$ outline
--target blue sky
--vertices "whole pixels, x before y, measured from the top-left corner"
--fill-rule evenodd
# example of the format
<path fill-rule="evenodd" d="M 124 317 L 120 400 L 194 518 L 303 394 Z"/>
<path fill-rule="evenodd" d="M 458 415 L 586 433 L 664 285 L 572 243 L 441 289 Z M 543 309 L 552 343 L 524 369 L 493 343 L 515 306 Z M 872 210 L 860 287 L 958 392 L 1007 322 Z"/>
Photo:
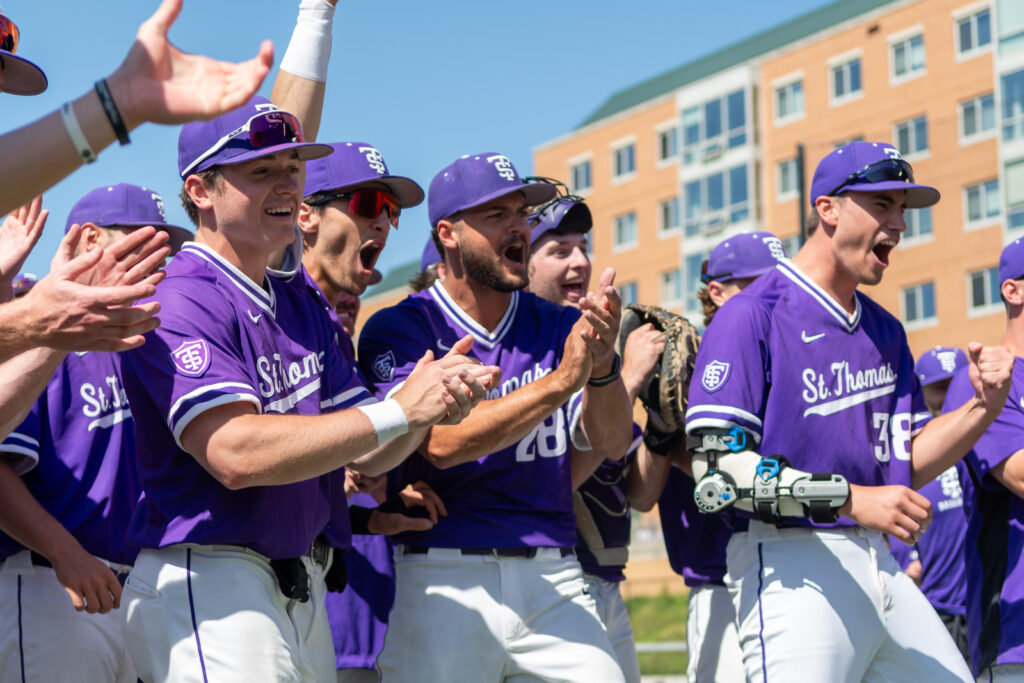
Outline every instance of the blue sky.
<path fill-rule="evenodd" d="M 602 0 L 523 1 L 509 4 L 477 0 L 393 0 L 386 2 L 340 0 L 335 22 L 334 41 L 321 141 L 369 141 L 382 151 L 392 173 L 410 176 L 426 188 L 434 174 L 461 154 L 495 151 L 510 156 L 524 176 L 532 170 L 532 148 L 570 131 L 613 92 L 828 3 L 824 0 L 732 0 L 715 4 L 694 0 L 641 0 L 615 3 Z M 2 130 L 11 130 L 53 110 L 89 89 L 95 80 L 112 72 L 127 52 L 139 24 L 159 5 L 158 0 L 104 0 L 92 3 L 7 0 L 2 9 L 22 29 L 19 53 L 41 65 L 50 80 L 48 91 L 33 98 L 0 95 Z M 25 267 L 31 272 L 44 274 L 61 235 L 68 210 L 85 192 L 102 185 L 133 181 L 163 194 L 171 221 L 189 225 L 176 197 L 181 185 L 175 169 L 178 128 L 147 124 L 133 131 L 131 146 L 107 148 L 93 165 L 80 169 L 44 196 L 52 215 L 43 237 Z M 298 0 L 185 0 L 184 10 L 171 31 L 171 39 L 180 49 L 232 60 L 248 59 L 264 37 L 274 41 L 276 61 L 283 54 L 297 15 Z M 418 257 L 428 231 L 425 204 L 403 213 L 400 230 L 393 233 L 377 267 L 384 271 Z M 260 91 L 269 96 L 274 70 Z"/>

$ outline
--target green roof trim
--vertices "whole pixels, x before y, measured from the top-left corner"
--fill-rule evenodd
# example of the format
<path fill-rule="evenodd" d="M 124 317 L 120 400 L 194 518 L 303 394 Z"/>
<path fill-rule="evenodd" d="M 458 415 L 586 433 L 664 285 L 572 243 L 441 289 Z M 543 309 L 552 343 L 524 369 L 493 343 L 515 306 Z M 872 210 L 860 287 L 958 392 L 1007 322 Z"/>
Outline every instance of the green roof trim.
<path fill-rule="evenodd" d="M 363 296 L 370 297 L 403 287 L 407 285 L 410 279 L 419 272 L 419 261 L 412 261 L 397 266 L 388 271 L 387 273 L 379 283 L 367 289 Z"/>
<path fill-rule="evenodd" d="M 725 47 L 707 55 L 612 94 L 601 106 L 576 127 L 578 129 L 668 93 L 713 74 L 733 67 L 870 11 L 898 0 L 839 0 Z"/>

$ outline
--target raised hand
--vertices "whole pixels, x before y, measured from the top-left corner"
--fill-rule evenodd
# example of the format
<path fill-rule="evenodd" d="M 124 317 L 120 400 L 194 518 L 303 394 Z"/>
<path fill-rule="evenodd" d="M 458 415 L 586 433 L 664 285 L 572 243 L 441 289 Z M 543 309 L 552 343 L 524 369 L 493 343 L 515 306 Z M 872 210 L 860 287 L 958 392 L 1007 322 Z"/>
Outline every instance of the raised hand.
<path fill-rule="evenodd" d="M 1005 346 L 995 346 L 987 347 L 973 340 L 968 346 L 969 378 L 978 398 L 989 411 L 1001 412 L 1009 393 L 1015 356 Z"/>
<path fill-rule="evenodd" d="M 590 329 L 585 331 L 583 338 L 593 355 L 593 375 L 602 377 L 611 371 L 619 329 L 619 323 L 621 315 L 621 300 L 614 286 L 615 270 L 608 267 L 599 278 L 598 286 L 594 292 L 590 292 L 578 302 L 583 313 L 583 318 L 589 325 Z"/>
<path fill-rule="evenodd" d="M 66 235 L 51 265 L 51 272 L 34 286 L 24 298 L 10 305 L 23 304 L 28 325 L 27 333 L 36 345 L 68 351 L 121 351 L 141 345 L 144 340 L 142 335 L 158 326 L 159 322 L 154 317 L 160 308 L 156 301 L 133 307 L 136 300 L 152 296 L 155 292 L 155 282 L 163 275 L 151 274 L 155 261 L 166 256 L 165 237 L 156 237 L 152 228 L 139 229 L 108 249 L 95 249 L 72 258 L 80 237 L 80 229 L 73 228 Z M 91 286 L 92 281 L 111 284 L 107 286 Z"/>
<path fill-rule="evenodd" d="M 49 210 L 41 208 L 42 196 L 40 195 L 27 204 L 17 208 L 9 214 L 0 225 L 0 302 L 13 299 L 12 283 L 22 267 L 29 254 L 39 240 L 49 214 Z"/>
<path fill-rule="evenodd" d="M 657 329 L 650 323 L 645 323 L 631 332 L 627 338 L 623 352 L 622 378 L 631 399 L 635 399 L 643 385 L 651 375 L 665 348 L 665 340 L 664 333 Z"/>
<path fill-rule="evenodd" d="M 181 11 L 182 0 L 164 0 L 155 13 L 140 26 L 134 43 L 123 63 L 107 80 L 115 101 L 130 129 L 145 121 L 171 124 L 197 119 L 209 119 L 242 105 L 254 94 L 269 71 L 273 58 L 273 47 L 269 40 L 263 42 L 256 57 L 243 63 L 223 62 L 206 57 L 182 52 L 168 41 L 167 32 Z"/>

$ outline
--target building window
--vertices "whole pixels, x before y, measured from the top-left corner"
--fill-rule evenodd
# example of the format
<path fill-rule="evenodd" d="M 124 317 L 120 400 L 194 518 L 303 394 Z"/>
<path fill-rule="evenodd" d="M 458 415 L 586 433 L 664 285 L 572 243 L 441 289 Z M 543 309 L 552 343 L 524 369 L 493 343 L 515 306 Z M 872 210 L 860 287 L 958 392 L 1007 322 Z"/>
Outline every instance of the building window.
<path fill-rule="evenodd" d="M 658 161 L 663 161 L 675 158 L 678 153 L 678 132 L 677 128 L 673 127 L 658 132 L 657 139 L 657 157 Z"/>
<path fill-rule="evenodd" d="M 1002 113 L 1003 135 L 1004 141 L 1010 141 L 1020 137 L 1024 137 L 1024 69 L 1001 77 L 1002 89 Z"/>
<path fill-rule="evenodd" d="M 976 312 L 983 309 L 987 309 L 1001 303 L 1001 282 L 999 277 L 998 266 L 986 269 L 972 272 L 968 274 L 969 299 L 969 308 Z"/>
<path fill-rule="evenodd" d="M 592 189 L 591 163 L 590 159 L 571 165 L 571 177 L 572 187 L 574 192 L 582 192 Z"/>
<path fill-rule="evenodd" d="M 996 217 L 1000 214 L 999 183 L 998 178 L 989 181 L 964 187 L 965 207 L 965 222 L 969 224 L 983 222 Z"/>
<path fill-rule="evenodd" d="M 664 306 L 671 305 L 677 305 L 681 302 L 683 297 L 682 284 L 682 275 L 678 269 L 675 269 L 661 273 L 659 288 L 659 297 L 660 305 Z"/>
<path fill-rule="evenodd" d="M 987 8 L 956 20 L 957 53 L 962 56 L 978 50 L 989 45 L 991 41 L 991 27 L 990 10 Z"/>
<path fill-rule="evenodd" d="M 891 60 L 892 78 L 896 80 L 905 79 L 912 76 L 923 74 L 925 69 L 925 54 L 923 36 L 921 34 L 891 44 Z"/>
<path fill-rule="evenodd" d="M 907 227 L 903 237 L 904 240 L 919 239 L 923 241 L 933 235 L 931 206 L 919 209 L 908 209 L 903 216 Z"/>
<path fill-rule="evenodd" d="M 637 283 L 635 281 L 624 283 L 618 286 L 619 293 L 623 306 L 635 303 L 638 301 L 638 290 Z"/>
<path fill-rule="evenodd" d="M 804 103 L 802 79 L 775 88 L 775 108 L 776 122 L 782 122 L 802 117 L 804 113 Z"/>
<path fill-rule="evenodd" d="M 993 93 L 989 93 L 960 103 L 960 111 L 961 137 L 966 140 L 979 136 L 994 130 L 995 126 L 994 99 Z"/>
<path fill-rule="evenodd" d="M 794 158 L 779 162 L 776 167 L 776 199 L 782 200 L 790 199 L 798 195 L 798 176 L 797 159 Z"/>
<path fill-rule="evenodd" d="M 897 123 L 895 127 L 895 137 L 897 148 L 905 157 L 924 153 L 928 151 L 928 129 L 926 116 L 921 116 L 916 118 Z"/>
<path fill-rule="evenodd" d="M 613 179 L 620 179 L 635 173 L 635 144 L 631 143 L 617 148 L 613 151 Z"/>
<path fill-rule="evenodd" d="M 710 100 L 701 105 L 684 110 L 682 114 L 682 123 L 683 163 L 688 164 L 706 161 L 720 156 L 725 150 L 746 144 L 747 138 L 747 125 L 745 91 L 741 89 L 722 97 Z"/>
<path fill-rule="evenodd" d="M 832 100 L 839 100 L 845 99 L 860 93 L 862 89 L 861 84 L 861 75 L 860 58 L 856 57 L 845 62 L 831 67 L 831 76 Z"/>
<path fill-rule="evenodd" d="M 636 245 L 637 241 L 637 225 L 635 212 L 631 212 L 614 218 L 614 237 L 613 248 L 628 248 Z"/>
<path fill-rule="evenodd" d="M 929 282 L 901 289 L 901 299 L 903 307 L 903 320 L 904 324 L 923 323 L 934 320 L 936 316 L 934 289 L 934 282 Z"/>
<path fill-rule="evenodd" d="M 679 197 L 673 197 L 659 203 L 659 232 L 663 233 L 673 231 L 679 228 Z"/>
<path fill-rule="evenodd" d="M 1014 230 L 1024 228 L 1024 160 L 1019 159 L 1005 165 L 1003 178 L 1005 183 L 1004 187 L 1007 212 L 1006 220 L 1007 228 Z"/>
<path fill-rule="evenodd" d="M 687 183 L 684 187 L 685 225 L 685 235 L 692 236 L 703 232 L 710 233 L 728 224 L 747 220 L 750 210 L 747 170 L 745 163 L 722 173 L 711 174 L 701 179 Z"/>

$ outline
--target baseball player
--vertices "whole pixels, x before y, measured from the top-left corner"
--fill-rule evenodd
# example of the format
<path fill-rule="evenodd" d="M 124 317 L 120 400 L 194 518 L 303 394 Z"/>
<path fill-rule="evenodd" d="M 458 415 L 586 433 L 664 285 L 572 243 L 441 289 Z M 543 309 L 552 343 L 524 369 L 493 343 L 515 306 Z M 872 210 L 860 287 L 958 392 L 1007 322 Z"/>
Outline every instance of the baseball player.
<path fill-rule="evenodd" d="M 1020 561 L 1024 514 L 1021 437 L 1024 426 L 1024 363 L 1014 365 L 1010 393 L 1000 414 L 964 459 L 961 476 L 968 523 L 965 543 L 967 632 L 972 670 L 978 681 L 1018 681 L 1024 676 L 1024 612 L 1018 597 L 1022 565 Z M 1006 316 L 1006 330 L 1003 342 L 1018 359 L 1024 351 L 1024 328 L 1021 314 L 1024 309 L 1024 241 L 1018 239 L 1004 248 L 999 261 L 999 275 Z M 944 413 L 957 410 L 965 402 L 971 402 L 975 370 L 970 366 L 957 370 L 950 384 L 943 409 Z"/>
<path fill-rule="evenodd" d="M 746 679 L 736 628 L 734 607 L 724 582 L 726 570 L 726 546 L 733 529 L 721 516 L 701 514 L 694 501 L 694 481 L 688 474 L 690 465 L 689 458 L 684 456 L 680 463 L 683 470 L 673 469 L 658 503 L 665 543 L 671 565 L 689 588 L 686 632 L 688 659 L 687 674 L 690 681 L 740 682 Z M 720 307 L 762 275 L 773 270 L 785 253 L 781 241 L 770 232 L 754 232 L 735 235 L 717 244 L 703 265 L 701 279 L 705 286 L 697 292 L 703 306 L 705 325 L 709 325 Z"/>
<path fill-rule="evenodd" d="M 640 673 L 631 624 L 618 586 L 623 581 L 630 537 L 630 506 L 646 511 L 652 508 L 667 476 L 670 463 L 669 458 L 652 456 L 641 444 L 641 429 L 634 424 L 633 440 L 624 458 L 605 458 L 602 450 L 580 451 L 573 449 L 574 510 L 577 518 L 577 557 L 626 681 L 640 681 Z M 562 306 L 575 306 L 589 289 L 591 265 L 587 252 L 587 234 L 592 227 L 591 212 L 581 197 L 562 194 L 536 210 L 529 217 L 531 250 L 528 266 L 530 291 L 542 298 Z M 649 324 L 629 334 L 623 356 L 622 379 L 632 402 L 654 367 L 664 347 L 662 335 Z"/>
<path fill-rule="evenodd" d="M 3 638 L 0 642 L 0 676 L 5 680 L 73 680 L 134 682 L 137 678 L 122 637 L 118 606 L 122 582 L 137 552 L 125 543 L 124 534 L 139 491 L 133 468 L 132 416 L 122 386 L 119 364 L 114 353 L 74 353 L 64 356 L 25 420 L 0 445 L 0 475 L 5 495 L 0 520 L 6 533 L 0 533 L 0 591 L 5 597 Z M 124 233 L 151 225 L 172 234 L 171 241 L 180 243 L 188 231 L 167 223 L 160 195 L 136 185 L 121 184 L 92 190 L 72 207 L 66 226 L 81 225 L 83 252 L 108 247 Z M 167 251 L 161 251 L 148 261 L 151 269 L 162 264 Z"/>
<path fill-rule="evenodd" d="M 359 336 L 359 362 L 379 397 L 400 389 L 423 349 L 446 349 L 467 332 L 476 340 L 473 355 L 502 369 L 503 380 L 458 428 L 434 427 L 409 461 L 393 474 L 393 487 L 423 478 L 445 502 L 448 514 L 426 533 L 401 535 L 396 553 L 396 597 L 378 666 L 385 681 L 457 680 L 494 681 L 534 678 L 580 681 L 622 681 L 622 675 L 573 552 L 576 541 L 568 444 L 604 443 L 610 452 L 625 453 L 631 435 L 629 409 L 613 345 L 618 326 L 619 304 L 610 270 L 602 277 L 598 292 L 581 299 L 582 315 L 525 293 L 529 247 L 528 207 L 551 200 L 556 192 L 548 183 L 525 184 L 506 155 L 485 153 L 461 157 L 434 176 L 428 194 L 429 218 L 448 273 L 444 280 L 371 317 Z"/>
<path fill-rule="evenodd" d="M 420 204 L 425 196 L 421 187 L 411 179 L 390 174 L 381 152 L 365 142 L 332 143 L 332 155 L 308 163 L 304 199 L 299 209 L 298 224 L 303 236 L 303 259 L 308 287 L 327 309 L 331 318 L 344 330 L 339 336 L 343 352 L 354 366 L 352 339 L 360 295 L 374 279 L 374 266 L 387 241 L 391 228 L 397 228 L 401 210 Z M 329 592 L 326 598 L 327 614 L 332 634 L 339 682 L 377 681 L 374 663 L 380 650 L 394 596 L 393 546 L 386 537 L 379 535 L 357 535 L 332 542 L 335 547 L 347 549 L 344 560 L 336 553 L 334 563 L 346 562 L 348 585 L 344 592 Z M 348 470 L 332 474 L 342 478 L 348 504 L 372 509 L 384 501 L 385 477 L 370 477 Z M 429 519 L 415 519 L 416 528 L 425 529 L 434 525 Z M 342 508 L 339 514 L 348 514 L 348 509 Z"/>
<path fill-rule="evenodd" d="M 136 422 L 137 469 L 143 492 L 128 529 L 128 541 L 142 548 L 125 586 L 128 648 L 143 680 L 252 679 L 331 680 L 336 672 L 324 606 L 324 571 L 331 558 L 320 536 L 343 497 L 326 474 L 346 464 L 377 474 L 397 464 L 422 440 L 426 427 L 440 420 L 458 421 L 487 390 L 494 370 L 456 355 L 470 345 L 462 340 L 439 362 L 427 355 L 405 385 L 388 400 L 366 405 L 369 394 L 336 340 L 336 329 L 296 272 L 268 272 L 271 254 L 296 242 L 296 219 L 303 194 L 304 161 L 331 153 L 330 146 L 305 142 L 296 117 L 255 96 L 244 106 L 215 119 L 186 125 L 179 136 L 178 155 L 186 211 L 197 220 L 196 241 L 185 246 L 168 266 L 156 296 L 162 306 L 161 325 L 138 351 L 124 356 L 124 382 Z"/>
<path fill-rule="evenodd" d="M 1005 401 L 1013 359 L 1005 348 L 970 344 L 974 395 L 962 408 L 934 420 L 926 411 L 904 332 L 898 321 L 856 288 L 878 283 L 905 228 L 903 210 L 935 204 L 940 195 L 934 188 L 914 183 L 912 170 L 895 148 L 883 143 L 853 142 L 830 152 L 818 164 L 809 193 L 819 222 L 793 261 L 784 261 L 735 297 L 715 315 L 698 353 L 695 381 L 691 384 L 686 430 L 693 438 L 693 469 L 699 504 L 710 510 L 729 508 L 752 514 L 745 531 L 735 531 L 727 546 L 727 582 L 733 596 L 747 679 L 852 681 L 929 675 L 936 680 L 970 680 L 970 673 L 933 609 L 891 556 L 882 533 L 907 544 L 916 541 L 930 516 L 930 503 L 914 490 L 952 466 L 995 418 Z"/>

